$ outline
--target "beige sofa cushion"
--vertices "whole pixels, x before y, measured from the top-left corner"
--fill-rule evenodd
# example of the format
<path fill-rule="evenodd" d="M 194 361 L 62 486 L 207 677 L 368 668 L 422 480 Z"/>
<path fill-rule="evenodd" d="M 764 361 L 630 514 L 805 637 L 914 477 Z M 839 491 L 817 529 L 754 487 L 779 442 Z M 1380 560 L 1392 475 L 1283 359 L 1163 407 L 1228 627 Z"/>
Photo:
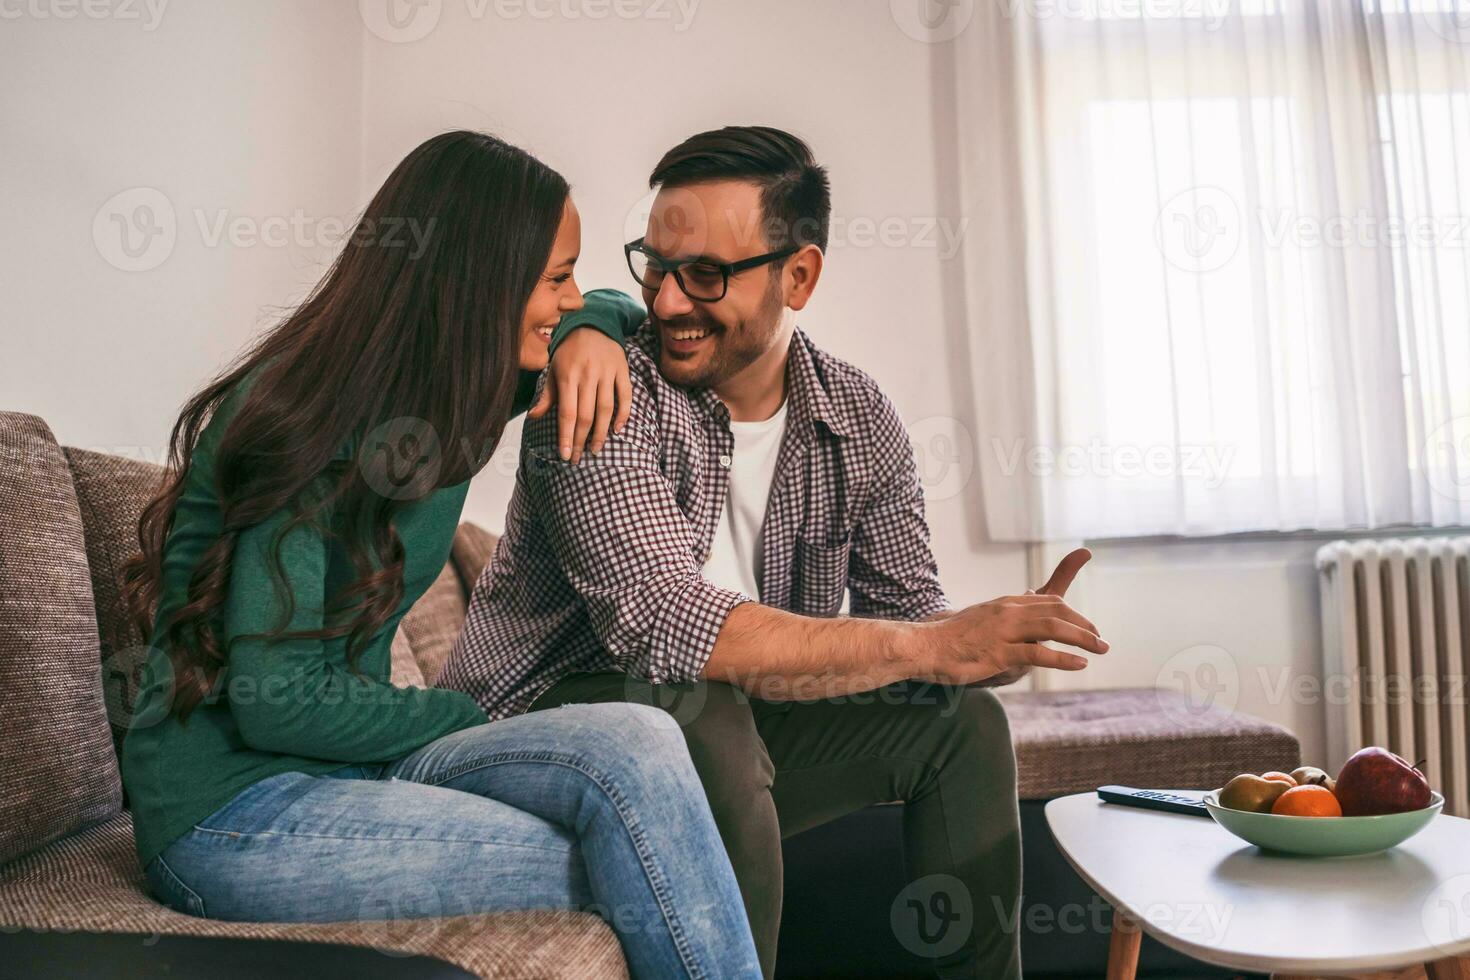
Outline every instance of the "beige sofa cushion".
<path fill-rule="evenodd" d="M 101 680 L 115 749 L 119 751 L 130 720 L 139 679 L 147 655 L 146 638 L 130 617 L 123 590 L 123 570 L 128 559 L 138 552 L 137 524 L 143 509 L 161 487 L 164 471 L 160 466 L 113 455 L 69 447 L 63 449 L 70 468 L 82 519 L 100 642 Z"/>
<path fill-rule="evenodd" d="M 1043 800 L 1113 784 L 1150 788 L 1217 788 L 1240 772 L 1289 771 L 1300 764 L 1299 740 L 1284 727 L 1241 713 L 1232 713 L 1216 706 L 1204 711 L 1176 691 L 1145 688 L 1039 692 L 1000 690 L 996 693 L 1006 710 L 1017 760 L 1020 799 Z"/>
<path fill-rule="evenodd" d="M 490 915 L 401 920 L 366 919 L 326 924 L 249 923 L 203 919 L 172 911 L 149 896 L 135 855 L 130 814 L 125 814 L 60 841 L 0 869 L 0 934 L 20 928 L 138 934 L 141 943 L 151 934 L 317 942 L 372 947 L 391 953 L 409 953 L 435 957 L 483 978 L 578 978 L 620 980 L 628 976 L 619 941 L 603 920 L 590 913 L 567 911 L 504 912 Z"/>
<path fill-rule="evenodd" d="M 122 804 L 122 791 L 99 682 L 99 642 L 80 512 L 67 463 L 48 426 L 36 416 L 0 412 L 0 864 L 68 833 L 117 814 Z"/>
<path fill-rule="evenodd" d="M 458 572 L 465 596 L 470 595 L 483 570 L 491 560 L 500 540 L 498 536 L 473 523 L 465 522 L 459 526 L 451 551 L 451 563 Z"/>
<path fill-rule="evenodd" d="M 400 622 L 399 628 L 395 634 L 390 649 L 390 662 L 391 668 L 390 683 L 399 688 L 414 687 L 423 688 L 427 686 L 408 637 Z"/>
<path fill-rule="evenodd" d="M 451 562 L 447 562 L 437 578 L 399 623 L 399 636 L 405 638 L 410 645 L 424 684 L 418 686 L 432 686 L 440 674 L 466 617 L 467 609 L 466 595 Z"/>
<path fill-rule="evenodd" d="M 413 683 L 414 670 L 407 664 L 399 664 L 404 648 L 410 649 L 422 682 L 419 686 L 433 686 L 441 673 L 466 617 L 468 597 L 481 571 L 492 555 L 498 542 L 498 537 L 471 522 L 459 525 L 452 545 L 451 558 L 435 581 L 402 620 L 394 647 L 394 684 Z"/>

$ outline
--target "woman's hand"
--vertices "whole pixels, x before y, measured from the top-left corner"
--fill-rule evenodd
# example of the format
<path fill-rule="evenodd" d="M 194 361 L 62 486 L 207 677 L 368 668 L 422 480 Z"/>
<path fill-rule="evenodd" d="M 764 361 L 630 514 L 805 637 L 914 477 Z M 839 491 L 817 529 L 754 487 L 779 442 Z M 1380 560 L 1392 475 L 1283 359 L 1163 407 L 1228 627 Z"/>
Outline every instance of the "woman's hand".
<path fill-rule="evenodd" d="M 584 448 L 595 455 L 601 450 L 610 432 L 621 432 L 630 415 L 631 386 L 626 355 L 623 346 L 595 328 L 579 326 L 560 342 L 550 364 L 550 372 L 540 396 L 528 413 L 531 418 L 542 418 L 554 405 L 558 405 L 558 445 L 561 458 L 576 463 L 581 460 Z"/>

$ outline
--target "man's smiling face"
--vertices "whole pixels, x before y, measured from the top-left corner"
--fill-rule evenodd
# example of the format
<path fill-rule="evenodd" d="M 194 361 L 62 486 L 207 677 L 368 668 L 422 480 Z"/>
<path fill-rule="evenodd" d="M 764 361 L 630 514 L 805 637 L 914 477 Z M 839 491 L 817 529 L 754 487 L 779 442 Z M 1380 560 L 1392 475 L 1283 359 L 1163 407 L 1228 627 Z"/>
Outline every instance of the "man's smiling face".
<path fill-rule="evenodd" d="M 783 260 L 731 275 L 724 298 L 713 302 L 694 301 L 682 291 L 672 274 L 665 275 L 657 289 L 643 288 L 643 298 L 652 324 L 660 333 L 659 371 L 673 384 L 687 388 L 716 388 L 756 361 L 780 340 L 784 303 Z M 661 189 L 653 201 L 644 242 L 651 251 L 667 259 L 677 261 L 701 258 L 720 263 L 731 263 L 772 251 L 765 234 L 758 186 L 737 180 L 720 180 Z M 692 269 L 685 277 L 693 289 L 695 285 Z M 718 272 L 714 292 L 718 294 Z"/>

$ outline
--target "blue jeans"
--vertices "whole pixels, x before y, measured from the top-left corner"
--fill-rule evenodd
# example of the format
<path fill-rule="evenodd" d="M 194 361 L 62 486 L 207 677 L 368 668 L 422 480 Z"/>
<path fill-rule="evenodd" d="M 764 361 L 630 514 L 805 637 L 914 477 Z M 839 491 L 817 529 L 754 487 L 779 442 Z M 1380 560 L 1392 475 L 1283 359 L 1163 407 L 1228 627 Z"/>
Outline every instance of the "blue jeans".
<path fill-rule="evenodd" d="M 162 851 L 145 868 L 150 887 L 165 904 L 192 915 L 227 920 L 375 922 L 527 909 L 579 909 L 597 912 L 614 928 L 635 977 L 760 977 L 760 968 L 741 896 L 683 737 L 673 717 L 653 707 L 629 704 L 578 704 L 475 726 L 436 740 L 392 763 L 347 766 L 319 777 L 290 771 L 255 782 Z"/>

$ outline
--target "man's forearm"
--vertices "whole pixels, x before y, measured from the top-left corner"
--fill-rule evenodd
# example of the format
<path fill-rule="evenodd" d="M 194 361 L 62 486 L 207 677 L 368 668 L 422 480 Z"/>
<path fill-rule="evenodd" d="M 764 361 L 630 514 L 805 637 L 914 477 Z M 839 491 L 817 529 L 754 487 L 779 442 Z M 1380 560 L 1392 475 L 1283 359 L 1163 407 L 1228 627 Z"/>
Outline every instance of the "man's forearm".
<path fill-rule="evenodd" d="M 830 619 L 806 617 L 749 601 L 736 606 L 727 617 L 703 673 L 706 679 L 728 683 L 765 700 L 808 700 L 868 691 L 920 674 L 919 654 L 923 624 L 873 619 L 847 618 Z"/>

